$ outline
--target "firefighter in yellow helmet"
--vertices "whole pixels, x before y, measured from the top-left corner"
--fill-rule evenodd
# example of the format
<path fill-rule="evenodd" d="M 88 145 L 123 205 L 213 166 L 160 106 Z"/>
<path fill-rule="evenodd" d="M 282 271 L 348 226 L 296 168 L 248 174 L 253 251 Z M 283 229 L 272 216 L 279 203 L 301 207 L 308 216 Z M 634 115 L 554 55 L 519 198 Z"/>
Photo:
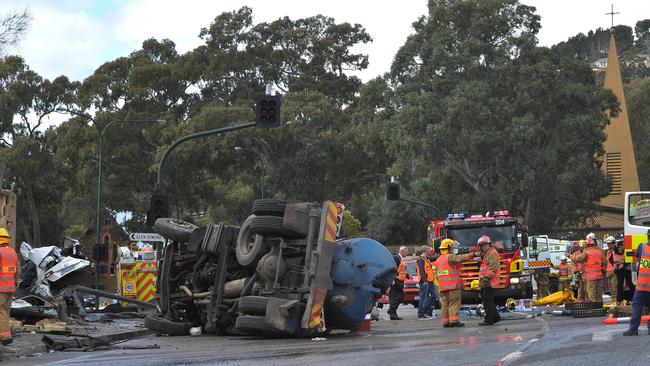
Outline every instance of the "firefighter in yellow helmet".
<path fill-rule="evenodd" d="M 441 242 L 440 249 L 441 254 L 437 259 L 435 263 L 438 283 L 439 299 L 441 306 L 441 316 L 444 327 L 462 327 L 466 324 L 460 322 L 459 313 L 461 302 L 461 282 L 459 265 L 463 262 L 471 260 L 474 255 L 479 253 L 470 253 L 462 255 L 451 254 L 454 244 L 452 239 L 446 238 Z"/>
<path fill-rule="evenodd" d="M 16 252 L 10 247 L 10 235 L 5 228 L 0 228 L 0 342 L 5 345 L 11 344 L 13 340 L 9 323 L 10 310 L 13 297 L 16 290 L 16 278 L 18 274 L 18 258 Z"/>

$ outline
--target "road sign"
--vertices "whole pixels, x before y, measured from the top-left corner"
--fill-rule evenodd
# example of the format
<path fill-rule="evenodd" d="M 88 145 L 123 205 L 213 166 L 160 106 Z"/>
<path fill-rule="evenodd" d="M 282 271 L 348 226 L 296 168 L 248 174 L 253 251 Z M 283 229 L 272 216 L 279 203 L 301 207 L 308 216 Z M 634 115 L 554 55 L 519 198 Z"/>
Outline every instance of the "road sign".
<path fill-rule="evenodd" d="M 155 242 L 164 242 L 165 240 L 163 237 L 158 234 L 154 233 L 130 233 L 129 236 L 130 240 L 134 241 Z"/>

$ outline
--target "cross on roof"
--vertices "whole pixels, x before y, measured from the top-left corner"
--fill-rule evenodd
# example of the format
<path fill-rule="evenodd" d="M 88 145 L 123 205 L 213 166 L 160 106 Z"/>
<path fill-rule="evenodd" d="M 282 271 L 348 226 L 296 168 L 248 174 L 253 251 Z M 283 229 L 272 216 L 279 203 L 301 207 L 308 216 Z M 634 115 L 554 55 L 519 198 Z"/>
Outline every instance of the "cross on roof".
<path fill-rule="evenodd" d="M 614 12 L 613 5 L 612 3 L 611 8 L 611 12 L 607 13 L 604 14 L 607 15 L 611 15 L 612 21 L 612 29 L 614 26 L 614 15 L 617 14 L 621 14 L 618 12 Z"/>

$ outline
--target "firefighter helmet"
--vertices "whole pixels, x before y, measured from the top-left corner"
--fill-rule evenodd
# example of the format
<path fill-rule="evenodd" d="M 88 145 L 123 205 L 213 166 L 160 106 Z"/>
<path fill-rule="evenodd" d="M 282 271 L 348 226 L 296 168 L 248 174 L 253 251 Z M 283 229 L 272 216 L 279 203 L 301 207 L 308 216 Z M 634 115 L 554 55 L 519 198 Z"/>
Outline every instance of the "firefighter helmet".
<path fill-rule="evenodd" d="M 477 243 L 478 245 L 487 244 L 491 244 L 491 240 L 489 236 L 485 235 L 483 235 L 478 239 Z"/>
<path fill-rule="evenodd" d="M 616 240 L 615 239 L 613 236 L 609 236 L 605 239 L 605 243 L 610 244 L 614 244 Z"/>
<path fill-rule="evenodd" d="M 595 245 L 596 243 L 594 239 L 590 236 L 588 236 L 586 240 L 586 245 Z"/>
<path fill-rule="evenodd" d="M 441 250 L 445 250 L 454 245 L 454 240 L 447 238 L 441 241 L 440 248 Z"/>
<path fill-rule="evenodd" d="M 7 229 L 0 227 L 0 237 L 11 238 L 11 237 Z"/>

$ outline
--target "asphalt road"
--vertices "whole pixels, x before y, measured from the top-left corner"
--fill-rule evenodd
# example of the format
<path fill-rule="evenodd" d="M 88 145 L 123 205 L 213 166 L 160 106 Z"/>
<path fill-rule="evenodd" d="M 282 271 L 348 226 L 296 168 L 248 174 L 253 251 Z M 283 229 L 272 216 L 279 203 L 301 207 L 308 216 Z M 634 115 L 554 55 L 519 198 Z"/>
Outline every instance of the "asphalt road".
<path fill-rule="evenodd" d="M 106 365 L 116 366 L 129 365 L 301 365 L 323 364 L 328 365 L 493 365 L 647 365 L 650 360 L 650 338 L 645 327 L 640 330 L 643 335 L 636 337 L 621 337 L 626 325 L 602 325 L 599 318 L 577 319 L 547 315 L 526 319 L 524 314 L 506 314 L 513 319 L 505 319 L 497 325 L 489 327 L 478 327 L 479 318 L 466 319 L 467 327 L 443 329 L 439 319 L 423 321 L 416 319 L 416 310 L 408 306 L 398 310 L 404 321 L 389 321 L 384 311 L 380 322 L 373 322 L 372 332 L 330 335 L 325 340 L 299 339 L 268 339 L 245 337 L 221 337 L 204 335 L 200 337 L 169 337 L 149 336 L 125 342 L 120 346 L 133 347 L 158 345 L 158 349 L 115 350 L 84 353 L 72 352 L 58 352 L 12 361 L 4 361 L 1 365 L 74 365 L 83 366 Z"/>

